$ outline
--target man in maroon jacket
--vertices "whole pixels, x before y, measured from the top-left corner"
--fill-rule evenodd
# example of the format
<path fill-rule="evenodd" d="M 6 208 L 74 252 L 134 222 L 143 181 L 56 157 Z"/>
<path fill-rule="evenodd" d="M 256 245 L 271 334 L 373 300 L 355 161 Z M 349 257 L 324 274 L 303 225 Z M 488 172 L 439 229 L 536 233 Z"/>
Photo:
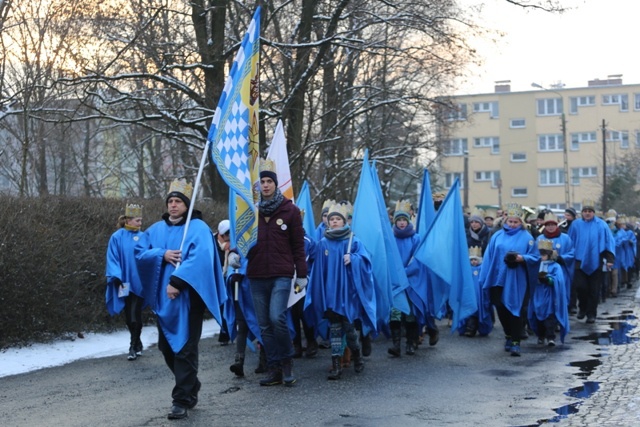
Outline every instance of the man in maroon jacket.
<path fill-rule="evenodd" d="M 304 246 L 304 231 L 299 209 L 279 191 L 274 162 L 270 160 L 260 160 L 260 193 L 257 244 L 249 250 L 248 259 L 247 276 L 250 280 L 251 292 L 267 358 L 268 376 L 259 383 L 264 386 L 269 386 L 282 384 L 293 385 L 296 380 L 292 372 L 293 347 L 287 324 L 287 305 L 291 287 L 292 278 L 296 275 L 296 285 L 300 290 L 307 286 L 307 269 Z"/>

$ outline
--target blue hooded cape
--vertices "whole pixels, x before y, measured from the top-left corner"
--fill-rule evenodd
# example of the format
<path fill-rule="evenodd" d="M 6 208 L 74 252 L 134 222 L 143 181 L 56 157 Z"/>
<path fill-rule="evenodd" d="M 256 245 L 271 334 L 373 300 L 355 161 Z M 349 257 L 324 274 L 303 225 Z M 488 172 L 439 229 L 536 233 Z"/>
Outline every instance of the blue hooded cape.
<path fill-rule="evenodd" d="M 575 250 L 575 259 L 580 262 L 580 269 L 584 271 L 589 276 L 601 266 L 603 254 L 606 251 L 615 256 L 615 243 L 612 232 L 604 221 L 598 217 L 594 217 L 591 221 L 587 221 L 580 219 L 574 221 L 569 229 L 569 236 L 573 242 Z"/>
<path fill-rule="evenodd" d="M 502 301 L 507 309 L 515 316 L 519 317 L 528 285 L 537 274 L 536 266 L 539 259 L 539 254 L 533 238 L 529 232 L 521 227 L 517 231 L 513 230 L 508 234 L 504 228 L 496 232 L 492 237 L 483 258 L 479 281 L 482 289 L 488 289 L 497 286 L 503 287 Z M 518 263 L 515 268 L 508 268 L 504 260 L 508 251 L 518 252 L 524 259 L 525 263 Z"/>
<path fill-rule="evenodd" d="M 368 328 L 376 333 L 376 303 L 370 258 L 366 250 L 358 238 L 354 236 L 351 245 L 351 263 L 345 267 L 343 257 L 348 251 L 349 238 L 334 240 L 325 237 L 316 244 L 315 253 L 305 301 L 305 308 L 306 318 L 315 326 L 320 325 L 326 311 L 330 310 L 347 318 L 350 323 L 358 319 L 362 321 L 363 329 Z"/>
<path fill-rule="evenodd" d="M 567 287 L 564 281 L 564 274 L 561 267 L 555 262 L 546 261 L 546 266 L 547 276 L 553 278 L 553 286 L 536 281 L 532 288 L 532 294 L 529 303 L 528 316 L 530 328 L 538 335 L 538 321 L 543 321 L 554 313 L 561 327 L 560 334 L 560 338 L 563 343 L 566 335 L 570 331 L 568 308 L 566 292 Z M 543 268 L 545 268 L 544 260 L 543 263 Z"/>
<path fill-rule="evenodd" d="M 475 266 L 471 266 L 472 277 L 478 305 L 478 310 L 473 314 L 478 316 L 478 333 L 482 336 L 488 335 L 492 331 L 493 327 L 491 308 L 489 298 L 488 290 L 484 290 L 480 287 L 479 278 L 482 264 Z M 458 331 L 460 335 L 464 334 L 468 317 L 461 320 L 458 325 Z"/>
<path fill-rule="evenodd" d="M 416 249 L 420 243 L 420 236 L 416 233 L 409 237 L 402 237 L 394 236 L 406 274 L 409 281 L 409 286 L 405 291 L 410 302 L 411 312 L 416 318 L 419 325 L 423 326 L 427 324 L 427 317 L 429 313 L 428 306 L 428 284 L 427 280 L 421 280 L 426 276 L 426 271 L 421 274 L 420 269 L 426 270 L 425 266 L 414 260 L 414 254 Z"/>
<path fill-rule="evenodd" d="M 575 270 L 575 251 L 573 243 L 570 237 L 564 233 L 560 233 L 558 237 L 549 238 L 542 235 L 538 236 L 536 243 L 541 240 L 551 240 L 553 243 L 553 247 L 559 257 L 562 257 L 563 263 L 558 262 L 558 264 L 561 268 L 563 273 L 565 286 L 566 288 L 567 305 L 571 304 L 570 303 L 571 282 L 572 283 Z"/>
<path fill-rule="evenodd" d="M 135 248 L 136 259 L 140 276 L 144 285 L 145 299 L 156 314 L 161 328 L 174 353 L 179 353 L 189 338 L 188 312 L 190 307 L 189 292 L 181 292 L 177 298 L 170 300 L 167 295 L 166 288 L 172 275 L 188 283 L 193 291 L 197 292 L 218 323 L 222 324 L 220 308 L 227 298 L 221 266 L 211 230 L 204 221 L 195 218 L 191 220 L 182 251 L 182 262 L 177 270 L 172 264 L 164 262 L 163 258 L 165 251 L 180 249 L 185 225 L 169 225 L 163 220 L 152 225 L 141 237 Z"/>
<path fill-rule="evenodd" d="M 130 292 L 140 297 L 143 297 L 143 288 L 136 265 L 134 254 L 134 249 L 142 233 L 138 231 L 131 231 L 124 228 L 121 228 L 113 233 L 109 241 L 107 250 L 106 269 L 107 284 L 105 297 L 107 309 L 110 315 L 113 316 L 121 312 L 125 305 L 124 298 L 118 298 L 118 290 L 113 283 L 114 279 L 118 278 L 121 282 L 130 284 Z"/>

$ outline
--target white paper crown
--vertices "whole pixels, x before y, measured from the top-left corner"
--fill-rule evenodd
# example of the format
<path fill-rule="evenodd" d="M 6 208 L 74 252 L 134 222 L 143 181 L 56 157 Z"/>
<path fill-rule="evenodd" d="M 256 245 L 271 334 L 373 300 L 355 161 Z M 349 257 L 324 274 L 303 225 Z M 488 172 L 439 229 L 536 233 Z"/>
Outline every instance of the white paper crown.
<path fill-rule="evenodd" d="M 136 204 L 127 204 L 125 208 L 125 216 L 129 218 L 135 218 L 142 217 L 142 212 L 143 206 Z"/>

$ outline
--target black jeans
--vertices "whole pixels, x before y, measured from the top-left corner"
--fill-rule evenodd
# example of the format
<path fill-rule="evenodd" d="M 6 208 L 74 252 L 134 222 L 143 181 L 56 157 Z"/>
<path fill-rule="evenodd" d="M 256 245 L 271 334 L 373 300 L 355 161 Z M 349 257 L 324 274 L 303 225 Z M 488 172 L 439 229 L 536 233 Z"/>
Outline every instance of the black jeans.
<path fill-rule="evenodd" d="M 191 407 L 197 403 L 197 391 L 200 385 L 198 378 L 198 359 L 199 353 L 198 348 L 201 335 L 205 306 L 204 302 L 196 291 L 188 287 L 190 293 L 189 328 L 189 337 L 185 345 L 178 353 L 174 353 L 162 331 L 160 325 L 158 325 L 159 336 L 158 341 L 158 347 L 164 356 L 165 362 L 174 375 L 175 379 L 175 385 L 172 392 L 173 403 L 186 408 Z"/>
<path fill-rule="evenodd" d="M 603 283 L 603 272 L 599 269 L 598 269 L 588 276 L 582 269 L 576 269 L 574 279 L 574 281 L 578 303 L 579 311 L 585 313 L 588 318 L 596 318 L 601 287 Z"/>
<path fill-rule="evenodd" d="M 490 298 L 491 302 L 495 307 L 501 324 L 504 330 L 505 336 L 510 338 L 514 341 L 520 341 L 524 325 L 523 319 L 518 316 L 514 316 L 506 307 L 503 303 L 502 300 L 503 287 L 497 286 L 490 288 Z"/>

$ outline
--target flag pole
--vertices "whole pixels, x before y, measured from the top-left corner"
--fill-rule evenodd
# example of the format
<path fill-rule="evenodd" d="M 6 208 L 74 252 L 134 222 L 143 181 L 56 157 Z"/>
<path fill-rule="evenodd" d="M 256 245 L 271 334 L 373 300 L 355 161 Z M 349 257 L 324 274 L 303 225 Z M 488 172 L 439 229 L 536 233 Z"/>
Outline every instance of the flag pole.
<path fill-rule="evenodd" d="M 192 215 L 198 190 L 207 156 L 208 150 L 210 143 L 209 137 L 207 139 L 204 148 L 195 183 L 194 183 L 192 199 L 191 199 L 186 220 L 185 225 L 184 231 L 182 239 L 180 246 L 180 251 L 182 251 L 189 227 L 190 222 Z M 176 269 L 181 265 L 177 262 Z"/>

